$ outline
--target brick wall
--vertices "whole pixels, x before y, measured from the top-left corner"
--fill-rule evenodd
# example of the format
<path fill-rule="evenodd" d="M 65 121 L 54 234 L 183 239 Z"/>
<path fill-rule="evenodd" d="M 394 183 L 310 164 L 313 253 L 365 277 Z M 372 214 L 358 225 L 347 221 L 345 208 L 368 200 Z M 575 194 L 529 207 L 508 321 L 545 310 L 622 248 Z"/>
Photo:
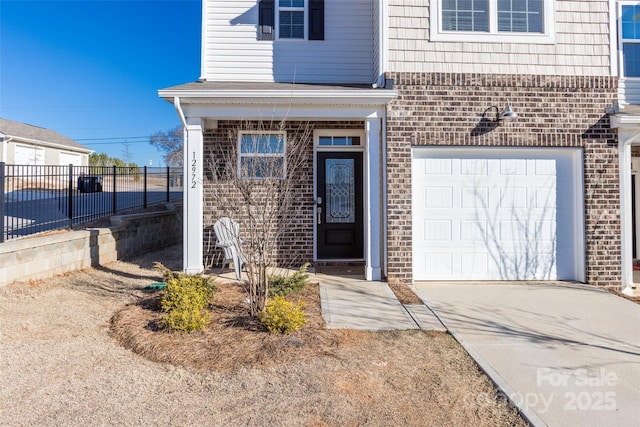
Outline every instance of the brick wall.
<path fill-rule="evenodd" d="M 221 260 L 221 252 L 215 248 L 215 235 L 213 231 L 213 225 L 217 219 L 223 216 L 230 216 L 239 223 L 243 234 L 243 218 L 237 218 L 232 209 L 222 203 L 218 194 L 232 194 L 227 199 L 240 201 L 240 196 L 233 197 L 233 188 L 221 179 L 220 170 L 232 163 L 231 167 L 236 168 L 235 157 L 229 155 L 237 144 L 237 134 L 239 130 L 248 131 L 256 130 L 273 131 L 279 130 L 280 122 L 273 122 L 219 121 L 217 128 L 204 130 L 204 161 L 205 165 L 204 176 L 204 254 L 206 266 L 218 265 Z M 313 129 L 364 129 L 364 121 L 353 121 L 337 122 L 331 121 L 311 122 L 288 121 L 284 126 L 288 139 L 306 134 L 306 145 L 304 149 L 304 163 L 294 178 L 296 181 L 293 194 L 295 202 L 292 217 L 286 221 L 286 229 L 277 246 L 276 260 L 280 266 L 297 266 L 313 260 L 313 201 Z"/>
<path fill-rule="evenodd" d="M 601 77 L 436 73 L 397 73 L 393 76 L 399 96 L 388 106 L 387 150 L 388 176 L 388 281 L 399 283 L 412 283 L 411 255 L 412 251 L 411 152 L 413 146 L 581 147 L 584 154 L 584 172 L 587 278 L 588 283 L 600 286 L 611 286 L 620 284 L 620 238 L 617 145 L 616 133 L 609 128 L 609 119 L 604 110 L 616 101 L 617 79 L 613 77 Z M 508 100 L 519 117 L 500 126 L 493 124 L 495 109 L 488 112 L 483 120 L 483 114 L 492 104 L 502 109 Z"/>

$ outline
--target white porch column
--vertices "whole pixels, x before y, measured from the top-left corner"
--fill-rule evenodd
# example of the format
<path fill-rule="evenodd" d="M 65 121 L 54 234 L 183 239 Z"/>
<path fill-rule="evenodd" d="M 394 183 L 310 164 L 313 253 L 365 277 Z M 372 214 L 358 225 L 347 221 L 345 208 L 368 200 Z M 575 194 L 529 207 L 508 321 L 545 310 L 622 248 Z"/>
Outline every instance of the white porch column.
<path fill-rule="evenodd" d="M 183 269 L 186 274 L 199 274 L 204 270 L 203 259 L 203 160 L 203 139 L 202 118 L 187 118 L 184 133 L 184 173 L 183 228 Z"/>
<path fill-rule="evenodd" d="M 621 233 L 621 263 L 623 292 L 628 293 L 633 286 L 632 247 L 633 243 L 632 222 L 632 214 L 631 155 L 631 144 L 619 140 L 619 168 L 620 190 L 620 211 Z"/>
<path fill-rule="evenodd" d="M 382 275 L 381 262 L 381 240 L 382 232 L 381 225 L 382 212 L 381 189 L 382 185 L 381 166 L 381 119 L 377 118 L 368 118 L 365 125 L 366 137 L 365 185 L 366 206 L 365 204 L 365 227 L 366 231 L 365 242 L 365 258 L 366 262 L 365 271 L 366 280 L 381 280 Z"/>
<path fill-rule="evenodd" d="M 635 237 L 633 233 L 632 216 L 632 195 L 631 144 L 640 140 L 640 133 L 630 134 L 626 130 L 619 129 L 619 170 L 620 192 L 620 212 L 621 234 L 621 254 L 622 292 L 628 295 L 633 295 L 634 280 L 633 279 L 633 241 Z"/>

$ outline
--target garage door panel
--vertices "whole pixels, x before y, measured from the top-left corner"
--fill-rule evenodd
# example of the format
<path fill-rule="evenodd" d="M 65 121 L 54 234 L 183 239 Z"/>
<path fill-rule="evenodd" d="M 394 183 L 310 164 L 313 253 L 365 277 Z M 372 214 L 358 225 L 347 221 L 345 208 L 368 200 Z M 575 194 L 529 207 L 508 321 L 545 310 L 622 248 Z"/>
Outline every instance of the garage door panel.
<path fill-rule="evenodd" d="M 486 176 L 488 173 L 488 159 L 460 159 L 460 167 L 459 171 L 461 175 L 475 175 Z"/>
<path fill-rule="evenodd" d="M 454 190 L 450 187 L 426 187 L 424 193 L 424 206 L 426 209 L 435 208 L 449 208 L 453 207 L 453 196 Z"/>
<path fill-rule="evenodd" d="M 583 248 L 583 235 L 578 236 L 582 221 L 581 206 L 575 206 L 582 194 L 581 179 L 576 178 L 576 172 L 581 169 L 579 152 L 560 149 L 511 149 L 507 150 L 416 148 L 413 159 L 413 217 L 414 279 L 419 280 L 578 280 L 583 276 L 583 263 L 580 259 Z"/>
<path fill-rule="evenodd" d="M 459 189 L 461 199 L 460 208 L 469 208 L 473 209 L 485 207 L 489 206 L 489 187 L 464 187 Z"/>
<path fill-rule="evenodd" d="M 479 220 L 481 221 L 473 220 L 459 220 L 459 232 L 460 240 L 464 242 L 482 242 L 486 241 L 487 237 L 487 221 Z"/>
<path fill-rule="evenodd" d="M 489 266 L 490 260 L 488 254 L 478 253 L 464 253 L 460 255 L 461 263 L 461 273 L 468 277 L 482 277 L 488 275 L 489 271 Z"/>
<path fill-rule="evenodd" d="M 423 224 L 424 224 L 424 239 L 431 241 L 446 241 L 448 242 L 452 240 L 452 222 L 449 220 L 425 220 Z"/>
<path fill-rule="evenodd" d="M 500 175 L 506 176 L 513 175 L 527 175 L 527 161 L 523 159 L 499 159 L 500 169 Z"/>
<path fill-rule="evenodd" d="M 429 254 L 425 254 L 424 261 L 425 271 L 433 272 L 432 274 L 453 274 L 453 254 L 449 253 L 431 253 Z"/>
<path fill-rule="evenodd" d="M 500 208 L 526 208 L 529 206 L 528 189 L 525 187 L 518 187 L 514 188 L 500 188 Z"/>
<path fill-rule="evenodd" d="M 422 159 L 421 166 L 421 172 L 426 175 L 452 175 L 452 160 L 450 159 L 424 158 L 426 159 Z"/>

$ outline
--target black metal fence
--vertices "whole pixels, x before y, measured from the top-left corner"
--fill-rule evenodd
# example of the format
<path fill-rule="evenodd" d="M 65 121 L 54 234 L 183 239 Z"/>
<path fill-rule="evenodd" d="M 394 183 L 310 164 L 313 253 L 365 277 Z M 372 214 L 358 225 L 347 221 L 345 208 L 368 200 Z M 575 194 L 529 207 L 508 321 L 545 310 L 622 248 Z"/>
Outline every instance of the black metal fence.
<path fill-rule="evenodd" d="M 126 167 L 18 165 L 11 165 L 0 162 L 0 211 L 0 216 L 3 220 L 3 231 L 0 237 L 0 243 L 6 240 L 45 231 L 71 228 L 75 225 L 86 223 L 127 210 L 145 208 L 151 205 L 182 198 L 183 172 L 181 168 Z"/>

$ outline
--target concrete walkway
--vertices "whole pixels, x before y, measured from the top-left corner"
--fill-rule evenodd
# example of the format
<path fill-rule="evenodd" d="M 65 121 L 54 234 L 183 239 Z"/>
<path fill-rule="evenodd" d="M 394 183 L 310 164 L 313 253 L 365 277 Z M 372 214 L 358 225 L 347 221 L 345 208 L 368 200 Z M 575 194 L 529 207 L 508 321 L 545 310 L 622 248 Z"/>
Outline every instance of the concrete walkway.
<path fill-rule="evenodd" d="M 443 326 L 425 305 L 402 305 L 385 282 L 368 282 L 356 277 L 346 277 L 315 274 L 312 280 L 320 282 L 320 287 L 322 314 L 328 328 L 365 330 L 372 331 L 416 329 L 433 330 L 445 330 Z"/>
<path fill-rule="evenodd" d="M 640 305 L 591 286 L 567 284 L 519 284 L 416 284 L 415 290 L 468 352 L 533 425 L 540 426 L 640 426 Z M 478 396 L 478 403 L 482 404 L 490 396 Z"/>

